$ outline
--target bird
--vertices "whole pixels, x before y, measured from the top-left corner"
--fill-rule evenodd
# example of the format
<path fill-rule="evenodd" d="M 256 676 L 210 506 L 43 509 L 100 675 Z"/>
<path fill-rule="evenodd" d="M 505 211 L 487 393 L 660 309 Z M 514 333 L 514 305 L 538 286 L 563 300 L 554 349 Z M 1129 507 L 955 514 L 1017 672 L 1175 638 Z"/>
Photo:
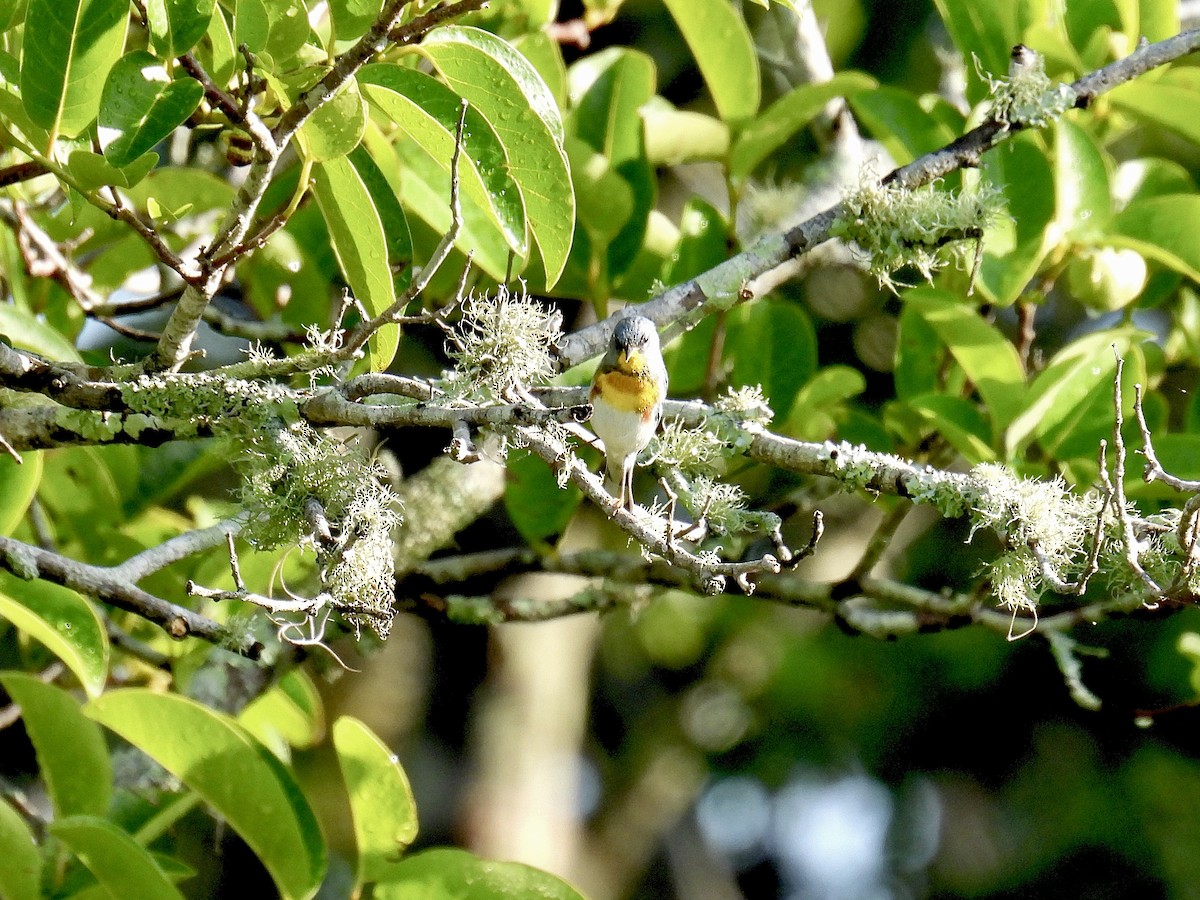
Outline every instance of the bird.
<path fill-rule="evenodd" d="M 593 431 L 604 444 L 605 460 L 605 488 L 616 499 L 619 506 L 632 512 L 634 505 L 632 485 L 634 468 L 638 454 L 647 446 L 658 428 L 668 387 L 668 376 L 661 352 L 659 336 L 653 322 L 642 315 L 626 315 L 617 322 L 606 354 L 596 371 L 590 392 L 590 400 L 593 410 L 590 422 Z"/>

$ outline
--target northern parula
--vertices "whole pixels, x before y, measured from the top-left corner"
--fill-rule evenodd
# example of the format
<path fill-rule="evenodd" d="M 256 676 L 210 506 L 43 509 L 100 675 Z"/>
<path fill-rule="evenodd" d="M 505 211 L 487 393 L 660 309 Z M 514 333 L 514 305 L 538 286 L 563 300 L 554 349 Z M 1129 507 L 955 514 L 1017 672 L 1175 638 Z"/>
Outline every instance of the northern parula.
<path fill-rule="evenodd" d="M 593 412 L 590 420 L 593 431 L 604 442 L 606 461 L 605 487 L 625 509 L 632 510 L 634 505 L 632 485 L 634 468 L 638 454 L 651 440 L 661 419 L 668 378 L 661 351 L 659 336 L 652 321 L 640 315 L 629 315 L 618 321 L 607 353 L 597 369 L 590 393 Z"/>

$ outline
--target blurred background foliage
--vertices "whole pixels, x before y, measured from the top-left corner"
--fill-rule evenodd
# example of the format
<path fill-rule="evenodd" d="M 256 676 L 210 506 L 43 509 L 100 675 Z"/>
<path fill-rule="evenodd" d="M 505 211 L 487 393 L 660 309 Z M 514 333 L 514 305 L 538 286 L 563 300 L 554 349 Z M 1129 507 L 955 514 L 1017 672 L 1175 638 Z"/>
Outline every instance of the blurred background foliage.
<path fill-rule="evenodd" d="M 386 646 L 335 645 L 359 674 L 312 657 L 309 704 L 286 736 L 269 708 L 242 717 L 265 740 L 282 741 L 329 840 L 332 867 L 321 896 L 344 896 L 355 839 L 324 722 L 354 715 L 394 750 L 409 775 L 422 825 L 415 848 L 453 843 L 479 849 L 489 800 L 480 798 L 492 720 L 520 663 L 558 679 L 557 652 L 573 653 L 584 683 L 575 708 L 547 712 L 581 720 L 584 738 L 564 764 L 577 775 L 578 795 L 550 797 L 580 831 L 580 857 L 560 866 L 598 898 L 1147 897 L 1200 895 L 1200 745 L 1196 742 L 1200 613 L 1149 609 L 1075 629 L 1083 681 L 1065 678 L 1051 642 L 1038 633 L 1013 642 L 980 627 L 944 627 L 884 641 L 855 633 L 826 614 L 753 599 L 628 590 L 623 608 L 576 626 L 459 624 L 434 613 L 400 616 Z M 841 439 L 951 467 L 999 458 L 1027 475 L 1092 484 L 1097 443 L 1111 429 L 1109 344 L 1120 341 L 1132 376 L 1153 388 L 1146 407 L 1168 467 L 1187 477 L 1200 473 L 1200 299 L 1194 289 L 1200 216 L 1191 202 L 1200 161 L 1194 112 L 1200 93 L 1193 60 L 1048 131 L 1017 139 L 941 189 L 981 179 L 1004 188 L 1016 227 L 989 236 L 969 325 L 1019 348 L 1030 373 L 1082 356 L 1086 364 L 1054 370 L 1032 396 L 1021 382 L 969 404 L 961 391 L 981 362 L 925 314 L 966 296 L 967 271 L 952 266 L 917 291 L 886 292 L 844 248 L 814 253 L 798 276 L 761 301 L 706 320 L 667 350 L 674 397 L 715 396 L 731 385 L 763 384 L 783 434 L 807 440 Z M 470 21 L 514 41 L 543 75 L 565 113 L 578 210 L 574 243 L 557 286 L 530 270 L 531 286 L 560 303 L 572 325 L 705 271 L 754 239 L 831 205 L 859 172 L 839 168 L 839 134 L 828 122 L 800 130 L 735 172 L 727 119 L 674 20 L 660 0 L 500 0 Z M 1130 30 L 1173 34 L 1182 12 L 1175 2 L 814 0 L 834 70 L 845 73 L 855 129 L 898 164 L 945 143 L 979 118 L 984 70 L 999 76 L 1017 39 L 1042 52 L 1050 78 L 1070 80 L 1131 50 Z M 223 459 L 177 447 L 87 449 L 46 455 L 40 500 L 64 548 L 96 563 L 115 562 L 180 530 L 218 519 L 234 480 Z M 828 534 L 803 574 L 819 582 L 847 577 L 894 498 L 838 496 L 829 485 L 746 466 L 726 474 L 745 488 L 752 504 L 784 515 L 789 539 L 802 545 L 813 507 L 824 509 Z M 316 204 L 305 205 L 267 249 L 239 266 L 240 302 L 268 316 L 289 281 L 285 320 L 298 327 L 322 319 L 336 265 Z M 578 500 L 536 463 L 513 459 L 506 499 L 462 531 L 448 555 L 549 540 L 566 524 Z M 898 578 L 935 590 L 976 590 L 989 545 L 960 524 L 913 512 L 894 536 L 882 565 Z M 200 874 L 183 886 L 189 896 L 268 896 L 273 882 L 241 841 L 197 807 L 171 828 L 171 851 Z M 199 647 L 174 663 L 187 694 L 220 709 L 261 690 L 254 674 Z M 758 52 L 763 110 L 798 86 L 776 10 L 740 3 Z M 26 301 L 95 363 L 126 347 L 55 294 Z M 382 435 L 401 471 L 415 474 L 444 450 L 444 434 Z M 172 597 L 186 577 L 217 584 L 228 564 L 220 553 L 168 569 L 146 587 Z M 417 335 L 403 341 L 394 370 L 434 374 L 445 364 L 440 338 Z M 0 736 L 5 779 L 27 786 L 38 766 L 21 726 Z M 96 284 L 113 288 L 149 259 L 128 240 L 94 263 Z M 33 669 L 50 661 L 34 643 L 12 640 L 0 645 L 0 669 Z M 437 240 L 436 223 L 408 216 L 417 259 Z M 624 98 L 588 96 L 619 65 Z M 606 131 L 588 111 L 591 101 L 627 114 Z M 244 561 L 247 581 L 266 582 L 276 558 Z M 974 42 L 956 28 L 977 7 L 984 23 Z M 214 210 L 230 202 L 226 185 L 213 178 L 206 202 Z M 993 34 L 986 27 L 1018 8 L 1024 18 Z M 285 557 L 291 581 L 305 578 L 305 564 Z M 561 61 L 541 25 L 560 28 Z M 955 41 L 980 61 L 955 62 Z M 492 580 L 462 589 L 487 594 Z"/>

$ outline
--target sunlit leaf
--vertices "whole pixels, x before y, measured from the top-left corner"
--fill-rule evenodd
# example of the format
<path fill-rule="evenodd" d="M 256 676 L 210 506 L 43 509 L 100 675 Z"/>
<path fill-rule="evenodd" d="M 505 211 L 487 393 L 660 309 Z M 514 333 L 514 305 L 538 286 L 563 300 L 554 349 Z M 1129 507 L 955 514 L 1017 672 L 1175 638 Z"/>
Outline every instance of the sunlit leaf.
<path fill-rule="evenodd" d="M 683 35 L 704 78 L 721 118 L 728 123 L 741 123 L 751 118 L 757 112 L 761 94 L 758 60 L 750 34 L 744 21 L 727 0 L 663 0 Z"/>
<path fill-rule="evenodd" d="M 388 881 L 377 885 L 374 891 L 375 900 L 411 900 L 415 898 L 437 898 L 441 900 L 517 900 L 521 898 L 537 898 L 541 900 L 585 900 L 578 891 L 554 875 L 519 863 L 483 860 L 463 850 L 442 848 L 426 851 L 403 860 L 394 867 Z"/>
<path fill-rule="evenodd" d="M 444 85 L 424 73 L 388 64 L 367 65 L 359 74 L 359 81 L 367 97 L 414 141 L 446 172 L 450 171 L 461 108 L 461 99 Z M 460 158 L 460 185 L 465 197 L 487 213 L 515 253 L 523 258 L 528 252 L 525 205 L 520 187 L 510 172 L 505 149 L 495 131 L 478 109 L 468 107 L 463 136 L 464 153 Z M 448 209 L 449 196 L 440 201 Z"/>
<path fill-rule="evenodd" d="M 1114 218 L 1105 239 L 1116 245 L 1130 247 L 1150 259 L 1154 259 L 1194 280 L 1200 280 L 1200 196 L 1189 195 L 1167 195 L 1136 200 Z"/>
<path fill-rule="evenodd" d="M 1019 41 L 1018 4 L 1014 2 L 979 2 L 975 0 L 935 0 L 936 7 L 956 47 L 963 56 L 967 75 L 968 98 L 974 103 L 982 99 L 986 93 L 986 86 L 976 69 L 975 58 L 983 72 L 999 77 L 1008 73 L 1010 49 Z"/>
<path fill-rule="evenodd" d="M 44 455 L 38 452 L 28 452 L 22 455 L 23 462 L 19 464 L 6 453 L 0 454 L 0 535 L 10 535 L 23 518 L 36 493 L 42 475 Z"/>
<path fill-rule="evenodd" d="M 360 92 L 357 82 L 349 80 L 324 104 L 317 109 L 303 124 L 297 134 L 297 138 L 309 158 L 318 163 L 344 156 L 357 147 L 362 138 L 366 123 L 366 103 Z"/>
<path fill-rule="evenodd" d="M 971 306 L 950 294 L 932 289 L 922 288 L 908 292 L 904 300 L 935 332 L 983 398 L 997 432 L 1002 430 L 1023 407 L 1024 369 L 1014 345 Z"/>
<path fill-rule="evenodd" d="M 513 47 L 492 34 L 467 26 L 451 26 L 435 30 L 421 46 L 453 89 L 479 110 L 493 127 L 507 154 L 510 173 L 521 189 L 530 229 L 540 250 L 548 285 L 552 285 L 562 272 L 570 249 L 574 217 L 574 202 L 567 159 L 563 149 L 564 129 L 554 98 L 532 65 Z"/>
<path fill-rule="evenodd" d="M 1085 128 L 1064 118 L 1056 123 L 1054 147 L 1055 163 L 1056 223 L 1063 233 L 1075 236 L 1085 236 L 1103 231 L 1111 212 L 1110 176 L 1103 151 Z"/>
<path fill-rule="evenodd" d="M 90 696 L 99 696 L 107 679 L 110 651 L 109 641 L 103 622 L 92 603 L 69 589 L 43 581 L 25 581 L 7 573 L 0 573 L 0 616 L 44 645 L 70 669 Z"/>
<path fill-rule="evenodd" d="M 0 798 L 0 858 L 5 861 L 0 867 L 0 895 L 10 900 L 42 900 L 41 881 L 42 861 L 29 827 L 7 800 Z"/>
<path fill-rule="evenodd" d="M 33 122 L 51 132 L 67 136 L 75 136 L 96 118 L 102 89 L 109 70 L 122 54 L 130 8 L 126 0 L 29 0 L 23 44 L 20 85 L 25 108 Z"/>
<path fill-rule="evenodd" d="M 172 58 L 188 52 L 204 35 L 208 29 L 214 8 L 214 0 L 146 0 L 146 14 L 154 46 L 160 57 Z"/>
<path fill-rule="evenodd" d="M 364 33 L 381 12 L 383 0 L 329 0 L 329 13 L 332 24 L 332 35 L 334 40 L 343 41 L 355 38 Z"/>
<path fill-rule="evenodd" d="M 381 220 L 364 182 L 348 159 L 340 158 L 313 166 L 312 178 L 313 191 L 328 228 L 331 243 L 341 271 L 354 295 L 372 316 L 379 315 L 395 302 L 394 284 L 388 260 L 387 243 Z M 369 364 L 372 371 L 384 371 L 391 362 L 399 342 L 399 326 L 385 325 L 373 334 L 368 345 Z"/>
<path fill-rule="evenodd" d="M 13 701 L 19 705 L 26 730 L 37 754 L 39 769 L 58 816 L 107 813 L 112 793 L 112 770 L 102 730 L 81 712 L 80 705 L 68 692 L 28 674 L 13 672 L 0 673 L 0 682 Z"/>
<path fill-rule="evenodd" d="M 108 75 L 101 98 L 98 122 L 98 135 L 106 159 L 116 167 L 126 166 L 149 151 L 190 117 L 205 93 L 200 83 L 190 78 L 172 80 L 159 60 L 146 51 L 138 50 L 124 56 L 114 64 Z"/>
<path fill-rule="evenodd" d="M 227 716 L 182 696 L 157 694 L 145 689 L 125 689 L 107 693 L 86 705 L 84 712 L 147 754 L 202 797 L 243 838 L 269 871 L 284 898 L 309 898 L 315 894 L 323 879 L 327 863 L 325 847 L 314 815 L 290 772 L 268 751 Z"/>
<path fill-rule="evenodd" d="M 881 142 L 898 165 L 906 164 L 953 141 L 958 134 L 922 107 L 916 96 L 907 91 L 887 86 L 880 86 L 872 89 L 859 91 L 851 96 L 851 105 L 856 116 L 872 135 Z"/>
<path fill-rule="evenodd" d="M 730 173 L 736 177 L 747 177 L 761 163 L 813 120 L 832 99 L 865 91 L 875 86 L 875 79 L 860 72 L 843 72 L 835 75 L 829 81 L 798 86 L 778 99 L 739 132 L 730 154 Z"/>
<path fill-rule="evenodd" d="M 385 880 L 403 852 L 415 839 L 418 828 L 416 808 L 407 778 L 394 753 L 362 722 L 350 717 L 341 717 L 333 725 L 333 740 L 351 808 L 357 853 L 357 885 Z"/>
<path fill-rule="evenodd" d="M 79 815 L 57 821 L 51 827 L 51 832 L 71 849 L 112 897 L 136 897 L 140 900 L 182 900 L 183 896 L 175 887 L 147 850 L 135 842 L 131 836 L 107 820 L 93 816 Z"/>
<path fill-rule="evenodd" d="M 308 748 L 320 743 L 325 731 L 324 709 L 315 685 L 303 669 L 292 669 L 269 689 L 247 704 L 238 716 L 238 723 L 278 756 L 286 759 L 289 747 Z"/>
<path fill-rule="evenodd" d="M 786 418 L 799 389 L 817 370 L 817 339 L 811 320 L 799 304 L 785 302 L 761 302 L 739 306 L 729 315 L 726 353 L 732 364 L 730 382 L 734 387 L 761 385 L 771 408 L 779 418 Z"/>

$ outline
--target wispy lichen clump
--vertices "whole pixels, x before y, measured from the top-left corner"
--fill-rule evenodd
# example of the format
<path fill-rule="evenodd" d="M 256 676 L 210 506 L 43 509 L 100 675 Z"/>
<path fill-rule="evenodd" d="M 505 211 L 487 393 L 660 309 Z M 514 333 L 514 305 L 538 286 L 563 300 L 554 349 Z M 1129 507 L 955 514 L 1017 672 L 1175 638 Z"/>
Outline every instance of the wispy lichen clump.
<path fill-rule="evenodd" d="M 525 292 L 514 293 L 501 285 L 494 294 L 473 295 L 463 302 L 461 319 L 450 335 L 448 353 L 456 364 L 456 371 L 447 379 L 446 390 L 476 399 L 512 399 L 526 387 L 546 383 L 555 373 L 552 349 L 561 335 L 561 315 L 531 300 Z"/>
<path fill-rule="evenodd" d="M 1013 58 L 1008 76 L 994 76 L 981 72 L 981 77 L 987 82 L 992 99 L 992 115 L 999 122 L 1012 127 L 1044 127 L 1075 105 L 1076 94 L 1068 84 L 1053 84 L 1045 72 L 1043 57 L 1020 45 L 1013 50 Z"/>
<path fill-rule="evenodd" d="M 1002 199 L 998 191 L 987 184 L 953 193 L 934 184 L 912 190 L 881 182 L 869 171 L 859 186 L 847 192 L 843 199 L 843 213 L 832 226 L 831 233 L 855 244 L 870 272 L 882 286 L 895 290 L 898 284 L 892 276 L 901 269 L 913 268 L 926 280 L 930 280 L 936 271 L 946 265 L 966 238 L 980 239 L 984 229 L 999 211 Z"/>
<path fill-rule="evenodd" d="M 981 528 L 991 529 L 1005 541 L 1007 549 L 987 566 L 993 592 L 1001 603 L 1011 609 L 1034 609 L 1044 586 L 1042 561 L 1053 576 L 1065 581 L 1083 567 L 1091 534 L 1095 526 L 1098 501 L 1096 497 L 1073 494 L 1061 478 L 1044 481 L 1021 479 L 1002 466 L 983 464 L 972 469 L 971 476 L 978 488 L 976 505 L 971 513 L 972 533 Z"/>

